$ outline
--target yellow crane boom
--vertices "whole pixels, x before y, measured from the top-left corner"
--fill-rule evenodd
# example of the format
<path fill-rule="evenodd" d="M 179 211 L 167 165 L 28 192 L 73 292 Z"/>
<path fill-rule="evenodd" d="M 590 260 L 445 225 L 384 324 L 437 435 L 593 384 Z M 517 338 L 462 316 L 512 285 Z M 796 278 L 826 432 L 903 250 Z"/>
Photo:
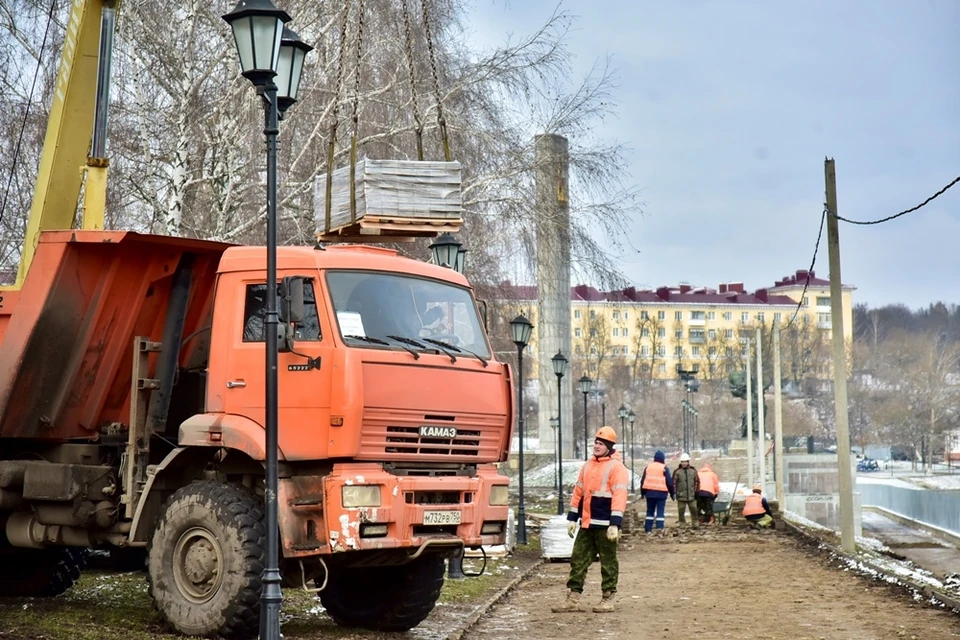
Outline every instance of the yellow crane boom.
<path fill-rule="evenodd" d="M 70 11 L 40 163 L 17 276 L 13 289 L 21 287 L 33 258 L 41 231 L 73 228 L 82 187 L 84 192 L 83 229 L 103 229 L 108 162 L 103 153 L 109 73 L 109 65 L 104 69 L 104 58 L 108 60 L 112 50 L 113 28 L 119 0 L 73 0 Z M 99 144 L 91 145 L 96 123 L 101 127 Z"/>

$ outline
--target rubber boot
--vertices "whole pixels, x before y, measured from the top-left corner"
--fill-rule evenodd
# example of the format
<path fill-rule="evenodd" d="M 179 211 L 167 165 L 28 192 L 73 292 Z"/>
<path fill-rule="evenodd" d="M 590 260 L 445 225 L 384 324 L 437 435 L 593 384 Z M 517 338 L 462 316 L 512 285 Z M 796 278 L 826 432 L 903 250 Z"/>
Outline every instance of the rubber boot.
<path fill-rule="evenodd" d="M 573 612 L 579 612 L 583 611 L 581 603 L 581 593 L 570 590 L 565 600 L 562 604 L 552 607 L 552 612 L 556 613 Z"/>
<path fill-rule="evenodd" d="M 608 592 L 603 592 L 600 603 L 593 608 L 593 612 L 598 613 L 608 613 L 614 611 L 614 592 Z"/>

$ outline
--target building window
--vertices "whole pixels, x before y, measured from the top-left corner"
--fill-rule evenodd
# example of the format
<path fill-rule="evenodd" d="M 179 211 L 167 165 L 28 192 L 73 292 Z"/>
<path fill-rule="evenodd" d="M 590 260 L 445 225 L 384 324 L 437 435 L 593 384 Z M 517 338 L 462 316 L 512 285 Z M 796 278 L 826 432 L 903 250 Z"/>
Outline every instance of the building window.
<path fill-rule="evenodd" d="M 612 355 L 616 356 L 619 355 L 619 348 L 618 346 L 614 346 L 612 349 Z"/>
<path fill-rule="evenodd" d="M 645 345 L 641 347 L 641 356 L 648 357 L 650 354 L 650 347 Z"/>
<path fill-rule="evenodd" d="M 691 320 L 706 320 L 706 315 L 704 311 L 691 311 L 690 314 Z"/>
<path fill-rule="evenodd" d="M 782 314 L 780 312 L 776 312 L 774 315 L 774 320 L 776 323 L 780 323 L 782 318 Z"/>
<path fill-rule="evenodd" d="M 712 340 L 716 338 L 716 330 L 712 329 L 711 328 L 708 332 L 708 338 Z"/>
<path fill-rule="evenodd" d="M 243 342 L 265 342 L 266 295 L 267 287 L 265 283 L 247 285 L 245 300 Z M 312 279 L 305 279 L 304 284 L 304 321 L 296 326 L 295 340 L 303 341 L 321 341 L 321 334 L 316 301 Z M 279 296 L 279 284 L 277 287 Z"/>
<path fill-rule="evenodd" d="M 574 330 L 574 334 L 576 338 L 578 338 L 582 337 L 582 331 L 579 327 Z"/>
<path fill-rule="evenodd" d="M 666 334 L 666 329 L 662 327 L 658 329 L 658 338 L 665 338 Z"/>
<path fill-rule="evenodd" d="M 623 328 L 622 331 L 622 336 L 624 337 L 628 337 L 629 329 L 627 328 Z"/>
<path fill-rule="evenodd" d="M 693 346 L 691 352 L 693 357 L 700 357 L 700 347 L 698 346 Z"/>
<path fill-rule="evenodd" d="M 648 338 L 650 337 L 650 333 L 649 328 L 645 327 L 641 330 L 641 337 L 644 338 Z"/>
<path fill-rule="evenodd" d="M 683 350 L 682 346 L 677 346 L 676 345 L 675 350 L 674 354 L 676 358 L 682 358 L 683 354 Z"/>
<path fill-rule="evenodd" d="M 716 315 L 715 312 L 711 311 L 706 313 L 707 320 L 715 320 Z"/>
<path fill-rule="evenodd" d="M 596 314 L 595 310 L 590 310 L 589 314 L 590 318 L 591 319 L 595 319 L 596 315 Z"/>
<path fill-rule="evenodd" d="M 710 348 L 709 346 L 709 356 L 714 358 L 717 354 L 717 350 L 715 346 L 711 346 Z"/>
<path fill-rule="evenodd" d="M 704 340 L 705 332 L 703 329 L 691 329 L 689 333 L 689 337 L 691 341 L 698 341 L 702 342 Z"/>
<path fill-rule="evenodd" d="M 591 355 L 595 355 L 597 354 L 597 350 L 596 346 L 591 346 L 590 351 Z"/>
<path fill-rule="evenodd" d="M 733 330 L 731 329 L 726 329 L 724 333 L 724 337 L 727 339 L 732 339 L 733 337 Z"/>
<path fill-rule="evenodd" d="M 619 311 L 616 311 L 616 310 L 612 312 L 612 319 L 615 320 L 619 320 Z"/>
<path fill-rule="evenodd" d="M 748 355 L 748 347 L 745 346 L 741 348 L 741 357 L 747 357 Z"/>
<path fill-rule="evenodd" d="M 621 349 L 621 353 L 625 356 L 629 354 L 629 347 L 627 346 L 623 346 Z"/>
<path fill-rule="evenodd" d="M 741 315 L 741 323 L 745 324 L 749 323 L 749 313 L 747 312 L 742 312 Z"/>
<path fill-rule="evenodd" d="M 665 320 L 665 311 L 658 311 L 658 319 L 661 320 Z"/>
<path fill-rule="evenodd" d="M 613 328 L 612 333 L 614 338 L 615 337 L 619 337 L 619 329 L 617 328 Z"/>
<path fill-rule="evenodd" d="M 808 307 L 809 305 L 809 297 L 804 297 L 802 301 L 802 306 L 804 307 Z"/>
<path fill-rule="evenodd" d="M 676 311 L 675 314 L 675 320 L 678 321 L 682 321 L 683 317 L 683 312 L 681 311 Z"/>
<path fill-rule="evenodd" d="M 759 323 L 763 323 L 765 320 L 765 314 L 762 312 L 758 312 L 756 318 Z"/>
<path fill-rule="evenodd" d="M 817 306 L 831 306 L 831 300 L 829 296 L 819 296 L 816 298 L 817 302 Z"/>
<path fill-rule="evenodd" d="M 575 348 L 575 353 L 577 356 L 581 356 L 582 354 L 582 349 L 580 345 L 576 345 Z"/>
<path fill-rule="evenodd" d="M 595 329 L 590 329 L 590 336 L 591 338 L 595 338 L 597 335 L 597 330 Z"/>
<path fill-rule="evenodd" d="M 628 321 L 628 312 L 624 311 L 623 316 L 623 321 L 626 322 Z"/>
<path fill-rule="evenodd" d="M 666 371 L 666 364 L 664 363 L 659 363 L 658 368 L 658 372 L 661 373 L 665 373 Z"/>
<path fill-rule="evenodd" d="M 675 332 L 675 338 L 678 339 L 682 339 L 683 335 L 683 330 L 681 329 L 676 329 Z"/>
<path fill-rule="evenodd" d="M 581 311 L 579 310 L 575 310 L 574 313 L 574 318 L 576 319 L 580 319 L 581 317 Z"/>
<path fill-rule="evenodd" d="M 728 358 L 732 358 L 734 353 L 733 347 L 726 347 L 725 349 L 725 353 Z"/>
<path fill-rule="evenodd" d="M 731 321 L 732 319 L 732 312 L 724 312 L 723 317 L 724 321 Z"/>
<path fill-rule="evenodd" d="M 657 355 L 661 357 L 665 357 L 666 355 L 666 350 L 665 346 L 659 346 L 657 350 Z"/>
<path fill-rule="evenodd" d="M 646 320 L 649 319 L 649 315 L 647 311 L 641 311 L 641 318 L 642 320 Z"/>
<path fill-rule="evenodd" d="M 822 324 L 822 325 L 831 323 L 831 313 L 818 313 L 818 323 Z"/>

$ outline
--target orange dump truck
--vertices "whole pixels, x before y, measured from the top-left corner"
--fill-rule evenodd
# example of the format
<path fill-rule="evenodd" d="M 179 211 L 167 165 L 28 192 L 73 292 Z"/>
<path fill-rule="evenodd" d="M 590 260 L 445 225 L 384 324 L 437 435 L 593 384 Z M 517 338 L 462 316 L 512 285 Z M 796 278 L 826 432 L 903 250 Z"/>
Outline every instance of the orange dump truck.
<path fill-rule="evenodd" d="M 42 235 L 21 289 L 0 292 L 0 575 L 0 595 L 51 596 L 69 588 L 78 575 L 85 548 L 146 547 L 150 591 L 165 621 L 181 633 L 242 638 L 257 635 L 262 568 L 265 393 L 265 248 L 108 231 L 48 231 Z M 456 271 L 401 257 L 392 251 L 368 246 L 330 246 L 325 248 L 283 247 L 278 250 L 278 283 L 303 291 L 300 321 L 282 324 L 279 363 L 279 516 L 282 575 L 288 585 L 316 584 L 322 603 L 338 623 L 398 631 L 416 626 L 433 608 L 443 582 L 445 558 L 467 547 L 503 543 L 507 516 L 507 480 L 493 464 L 506 458 L 512 420 L 512 384 L 508 366 L 494 359 L 470 286 Z"/>

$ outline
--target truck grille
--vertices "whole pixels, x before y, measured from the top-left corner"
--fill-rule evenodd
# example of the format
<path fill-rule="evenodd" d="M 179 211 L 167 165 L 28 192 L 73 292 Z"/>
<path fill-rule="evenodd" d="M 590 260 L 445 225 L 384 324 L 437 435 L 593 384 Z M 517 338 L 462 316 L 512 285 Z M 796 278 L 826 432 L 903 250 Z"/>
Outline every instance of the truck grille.
<path fill-rule="evenodd" d="M 430 459 L 454 462 L 491 462 L 499 459 L 501 445 L 505 437 L 504 417 L 494 415 L 460 414 L 446 416 L 428 415 L 422 412 L 371 409 L 364 411 L 359 459 L 386 461 L 411 461 L 424 462 Z M 419 428 L 432 425 L 442 427 L 455 427 L 456 435 L 452 438 L 422 435 Z"/>
<path fill-rule="evenodd" d="M 458 431 L 457 436 L 451 439 L 419 436 L 419 427 L 388 426 L 385 451 L 389 453 L 396 453 L 438 455 L 478 456 L 481 431 L 467 430 Z"/>

